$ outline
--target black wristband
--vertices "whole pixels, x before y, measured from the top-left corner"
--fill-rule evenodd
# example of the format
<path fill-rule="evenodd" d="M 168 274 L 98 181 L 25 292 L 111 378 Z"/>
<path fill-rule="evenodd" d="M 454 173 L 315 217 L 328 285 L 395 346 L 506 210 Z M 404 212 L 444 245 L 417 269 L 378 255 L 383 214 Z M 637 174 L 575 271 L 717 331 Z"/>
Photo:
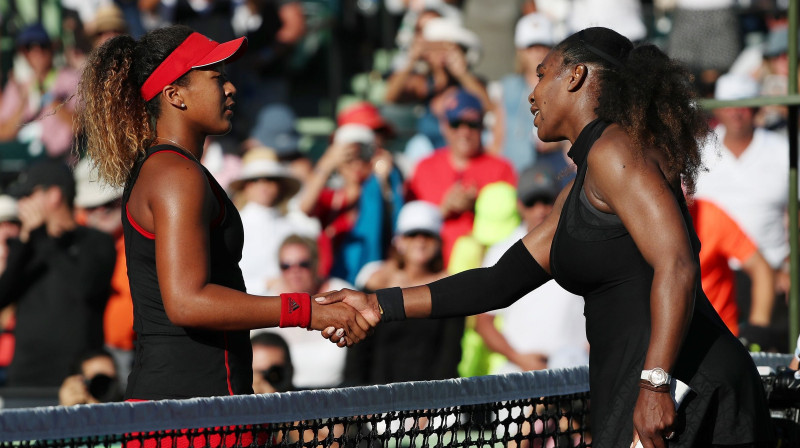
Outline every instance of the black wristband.
<path fill-rule="evenodd" d="M 406 319 L 402 289 L 399 287 L 393 287 L 391 288 L 380 289 L 375 292 L 382 316 L 381 318 L 381 322 L 390 322 L 404 320 Z"/>

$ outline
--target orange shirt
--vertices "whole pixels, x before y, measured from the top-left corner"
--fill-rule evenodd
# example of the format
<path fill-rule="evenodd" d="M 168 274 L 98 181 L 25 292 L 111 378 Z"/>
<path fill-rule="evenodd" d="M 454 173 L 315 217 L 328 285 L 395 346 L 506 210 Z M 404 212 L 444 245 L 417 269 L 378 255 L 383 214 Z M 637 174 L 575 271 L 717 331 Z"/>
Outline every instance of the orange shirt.
<path fill-rule="evenodd" d="M 120 236 L 116 242 L 117 260 L 112 278 L 111 292 L 104 315 L 104 331 L 106 344 L 112 347 L 125 350 L 132 350 L 135 334 L 133 330 L 133 307 L 127 271 L 124 244 L 124 238 Z"/>
<path fill-rule="evenodd" d="M 728 260 L 732 258 L 744 262 L 756 252 L 757 248 L 750 238 L 744 233 L 735 221 L 716 205 L 706 200 L 696 199 L 689 205 L 689 210 L 692 216 L 695 229 L 701 243 L 700 259 L 701 279 L 703 289 L 712 304 L 722 319 L 734 335 L 738 336 L 738 307 L 736 302 L 734 273 L 729 266 Z"/>

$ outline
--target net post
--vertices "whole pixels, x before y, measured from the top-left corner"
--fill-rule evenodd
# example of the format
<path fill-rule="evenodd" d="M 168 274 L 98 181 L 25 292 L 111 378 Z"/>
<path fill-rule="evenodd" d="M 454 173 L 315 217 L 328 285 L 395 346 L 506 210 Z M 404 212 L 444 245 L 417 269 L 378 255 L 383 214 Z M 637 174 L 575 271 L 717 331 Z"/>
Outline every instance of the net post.
<path fill-rule="evenodd" d="M 798 205 L 798 105 L 788 105 L 788 114 L 789 158 L 790 165 L 789 180 L 789 202 L 788 206 L 790 239 L 790 271 L 789 312 L 789 344 L 790 350 L 796 343 L 800 328 L 800 310 L 798 277 L 800 257 L 798 253 Z M 789 71 L 788 94 L 793 95 L 798 93 L 798 7 L 797 0 L 790 0 L 788 15 L 789 19 L 788 41 Z"/>

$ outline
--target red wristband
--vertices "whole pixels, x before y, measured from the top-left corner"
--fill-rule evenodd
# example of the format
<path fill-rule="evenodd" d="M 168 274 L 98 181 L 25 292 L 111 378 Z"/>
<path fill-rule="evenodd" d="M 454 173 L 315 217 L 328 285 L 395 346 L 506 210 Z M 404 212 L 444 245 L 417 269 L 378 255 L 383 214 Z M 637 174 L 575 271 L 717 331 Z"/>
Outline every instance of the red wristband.
<path fill-rule="evenodd" d="M 311 296 L 307 293 L 285 293 L 280 295 L 281 299 L 281 310 L 279 327 L 296 327 L 309 328 L 311 321 Z"/>

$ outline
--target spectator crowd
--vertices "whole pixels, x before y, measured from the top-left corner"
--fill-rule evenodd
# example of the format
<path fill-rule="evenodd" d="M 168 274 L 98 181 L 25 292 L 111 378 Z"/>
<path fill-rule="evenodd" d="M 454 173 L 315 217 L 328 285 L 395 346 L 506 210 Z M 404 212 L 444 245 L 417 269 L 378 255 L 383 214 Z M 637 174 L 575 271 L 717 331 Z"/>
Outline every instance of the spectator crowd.
<path fill-rule="evenodd" d="M 537 66 L 557 41 L 589 25 L 610 27 L 636 42 L 654 42 L 693 71 L 699 96 L 727 100 L 787 94 L 789 82 L 787 12 L 779 1 L 683 0 L 644 2 L 637 0 L 384 0 L 375 12 L 347 0 L 0 0 L 0 291 L 0 387 L 59 387 L 62 405 L 121 399 L 136 344 L 120 217 L 122 192 L 99 181 L 73 123 L 78 79 L 89 52 L 120 33 L 138 36 L 172 22 L 185 24 L 220 42 L 247 35 L 248 53 L 227 73 L 238 90 L 232 133 L 207 139 L 202 161 L 239 208 L 246 238 L 240 264 L 249 293 L 263 295 L 296 292 L 320 293 L 344 287 L 365 290 L 423 284 L 462 270 L 495 264 L 502 252 L 548 216 L 558 192 L 575 176 L 567 145 L 538 140 L 527 100 L 537 82 Z M 552 281 L 505 310 L 466 319 L 424 320 L 380 326 L 364 344 L 341 350 L 313 333 L 297 329 L 253 330 L 255 392 L 375 384 L 572 366 L 589 363 L 581 300 Z M 712 135 L 705 144 L 703 164 L 690 208 L 700 240 L 703 288 L 729 328 L 751 350 L 790 352 L 788 337 L 788 227 L 789 156 L 786 107 L 768 106 L 759 108 L 726 107 L 707 112 Z M 380 32 L 393 38 L 382 48 L 353 40 L 353 20 L 383 24 Z M 319 60 L 341 69 L 321 73 Z"/>

